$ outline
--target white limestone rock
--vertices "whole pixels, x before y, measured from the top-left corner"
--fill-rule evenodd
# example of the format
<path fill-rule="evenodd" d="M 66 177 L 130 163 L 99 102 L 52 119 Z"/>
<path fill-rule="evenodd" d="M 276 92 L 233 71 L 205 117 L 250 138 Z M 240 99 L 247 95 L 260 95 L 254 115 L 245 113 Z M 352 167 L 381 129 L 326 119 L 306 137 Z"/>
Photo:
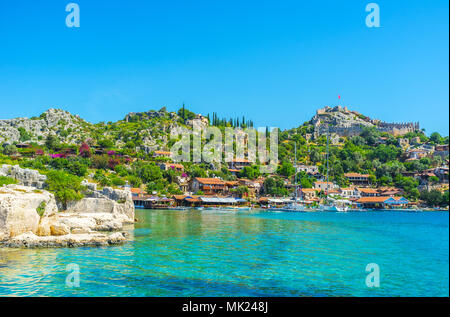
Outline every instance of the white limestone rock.
<path fill-rule="evenodd" d="M 18 165 L 13 165 L 15 166 L 5 164 L 0 166 L 0 176 L 5 176 L 13 178 L 17 180 L 20 185 L 34 187 L 40 189 L 44 187 L 45 182 L 47 178 L 45 175 L 40 174 L 37 170 L 27 169 L 22 168 Z"/>
<path fill-rule="evenodd" d="M 46 191 L 41 191 L 34 188 L 18 185 L 8 185 L 0 188 L 0 233 L 9 237 L 13 237 L 29 231 L 37 233 L 41 217 L 47 217 L 57 213 L 57 208 L 53 194 Z"/>
<path fill-rule="evenodd" d="M 27 232 L 13 238 L 3 243 L 3 246 L 17 248 L 32 248 L 55 247 L 71 247 L 94 246 L 104 246 L 121 244 L 127 241 L 127 235 L 123 232 L 117 232 L 109 235 L 100 233 L 80 234 L 69 234 L 57 236 L 46 236 L 44 237 L 38 236 L 31 232 Z"/>

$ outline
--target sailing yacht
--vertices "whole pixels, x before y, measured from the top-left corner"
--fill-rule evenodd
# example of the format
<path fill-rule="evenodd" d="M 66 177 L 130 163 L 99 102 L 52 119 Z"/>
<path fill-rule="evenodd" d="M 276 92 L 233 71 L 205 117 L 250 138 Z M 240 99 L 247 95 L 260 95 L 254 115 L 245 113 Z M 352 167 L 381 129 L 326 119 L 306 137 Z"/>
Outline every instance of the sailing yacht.
<path fill-rule="evenodd" d="M 299 204 L 298 195 L 297 172 L 297 154 L 296 143 L 295 146 L 295 158 L 294 163 L 295 161 L 294 169 L 295 167 L 294 182 L 294 186 L 295 196 L 294 201 L 285 207 L 280 209 L 283 211 L 291 211 L 295 212 L 308 211 L 304 204 L 300 203 Z"/>
<path fill-rule="evenodd" d="M 326 192 L 326 199 L 325 197 L 326 202 L 325 205 L 320 205 L 318 209 L 318 211 L 329 211 L 346 212 L 349 210 L 349 206 L 350 202 L 346 200 L 335 200 L 329 197 L 328 198 L 329 184 L 329 179 L 328 175 L 329 165 L 329 128 L 328 126 L 327 132 L 327 136 L 326 159 L 326 189 L 325 194 Z"/>

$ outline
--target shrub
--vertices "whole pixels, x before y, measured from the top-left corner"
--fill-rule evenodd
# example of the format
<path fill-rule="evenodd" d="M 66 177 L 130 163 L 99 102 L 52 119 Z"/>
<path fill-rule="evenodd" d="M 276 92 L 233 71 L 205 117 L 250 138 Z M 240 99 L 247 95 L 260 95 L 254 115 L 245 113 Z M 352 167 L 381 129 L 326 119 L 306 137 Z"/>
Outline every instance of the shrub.
<path fill-rule="evenodd" d="M 36 210 L 39 216 L 42 217 L 45 211 L 46 206 L 46 202 L 42 201 L 44 202 L 41 202 L 39 206 L 38 206 Z"/>
<path fill-rule="evenodd" d="M 17 180 L 13 179 L 14 178 L 4 176 L 0 176 L 0 187 L 6 185 L 13 184 L 17 184 Z"/>
<path fill-rule="evenodd" d="M 12 145 L 7 145 L 5 146 L 4 146 L 3 150 L 3 154 L 8 155 L 12 155 L 16 154 L 18 150 L 17 150 L 16 146 Z"/>

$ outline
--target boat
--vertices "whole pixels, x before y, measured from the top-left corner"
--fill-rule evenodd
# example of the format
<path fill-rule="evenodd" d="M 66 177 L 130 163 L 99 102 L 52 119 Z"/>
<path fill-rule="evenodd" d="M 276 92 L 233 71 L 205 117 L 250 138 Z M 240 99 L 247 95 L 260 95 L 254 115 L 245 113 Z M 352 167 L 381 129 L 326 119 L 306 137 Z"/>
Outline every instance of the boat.
<path fill-rule="evenodd" d="M 171 207 L 167 209 L 174 210 L 186 210 L 190 208 L 182 206 L 178 206 L 176 207 Z"/>
<path fill-rule="evenodd" d="M 328 198 L 328 204 L 319 206 L 319 210 L 322 211 L 341 212 L 348 212 L 352 203 L 352 202 L 343 199 L 339 200 L 335 200 L 331 198 Z"/>
<path fill-rule="evenodd" d="M 279 208 L 277 209 L 281 211 L 292 212 L 300 212 L 309 211 L 309 207 L 308 209 L 303 203 L 299 203 L 298 196 L 298 192 L 297 171 L 297 152 L 296 145 L 295 143 L 294 160 L 294 166 L 295 170 L 294 179 L 294 190 L 295 194 L 293 202 L 284 207 Z"/>

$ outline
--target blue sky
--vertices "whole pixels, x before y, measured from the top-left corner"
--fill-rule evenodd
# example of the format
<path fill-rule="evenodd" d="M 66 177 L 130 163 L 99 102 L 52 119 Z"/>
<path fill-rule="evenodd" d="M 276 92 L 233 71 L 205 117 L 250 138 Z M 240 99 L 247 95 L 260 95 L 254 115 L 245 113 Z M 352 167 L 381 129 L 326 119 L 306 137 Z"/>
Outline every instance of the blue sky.
<path fill-rule="evenodd" d="M 170 110 L 177 110 L 183 102 L 193 111 L 204 114 L 215 111 L 227 118 L 245 115 L 258 126 L 295 127 L 312 117 L 318 107 L 338 105 L 337 95 L 342 95 L 341 104 L 375 118 L 395 122 L 418 121 L 428 134 L 434 130 L 448 136 L 449 96 L 449 30 L 448 1 L 379 1 L 381 28 L 368 28 L 365 24 L 365 7 L 370 1 L 303 1 L 227 0 L 115 1 L 79 0 L 81 28 L 67 28 L 65 7 L 70 1 L 16 1 L 0 1 L 0 118 L 37 115 L 51 107 L 58 107 L 75 113 L 92 122 L 120 120 L 127 112 L 155 109 L 165 106 Z"/>

